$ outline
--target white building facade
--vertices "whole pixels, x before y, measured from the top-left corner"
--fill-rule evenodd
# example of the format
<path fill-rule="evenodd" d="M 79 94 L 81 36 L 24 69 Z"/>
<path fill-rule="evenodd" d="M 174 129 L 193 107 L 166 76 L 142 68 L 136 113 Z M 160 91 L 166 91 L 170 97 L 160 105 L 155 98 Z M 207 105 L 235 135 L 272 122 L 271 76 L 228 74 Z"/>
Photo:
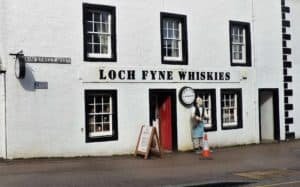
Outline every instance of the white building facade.
<path fill-rule="evenodd" d="M 92 156 L 134 153 L 141 125 L 157 125 L 163 150 L 182 151 L 192 149 L 191 132 L 191 105 L 187 103 L 193 95 L 187 88 L 193 88 L 195 95 L 203 98 L 206 109 L 210 117 L 205 124 L 211 146 L 225 146 L 256 143 L 300 137 L 300 129 L 297 125 L 297 115 L 300 111 L 294 103 L 297 103 L 294 96 L 300 90 L 296 75 L 297 69 L 296 62 L 299 57 L 299 47 L 300 30 L 292 25 L 287 30 L 295 35 L 286 47 L 282 45 L 287 36 L 283 35 L 284 19 L 282 15 L 283 7 L 293 6 L 288 13 L 292 23 L 297 19 L 296 10 L 300 8 L 299 3 L 294 1 L 266 0 L 232 0 L 228 1 L 214 0 L 209 2 L 169 0 L 124 1 L 110 0 L 77 1 L 36 1 L 0 0 L 0 55 L 1 59 L 0 90 L 0 157 L 9 158 Z M 22 64 L 25 64 L 25 77 L 22 76 Z M 293 67 L 289 67 L 289 61 L 293 61 Z M 21 67 L 14 65 L 20 61 Z"/>

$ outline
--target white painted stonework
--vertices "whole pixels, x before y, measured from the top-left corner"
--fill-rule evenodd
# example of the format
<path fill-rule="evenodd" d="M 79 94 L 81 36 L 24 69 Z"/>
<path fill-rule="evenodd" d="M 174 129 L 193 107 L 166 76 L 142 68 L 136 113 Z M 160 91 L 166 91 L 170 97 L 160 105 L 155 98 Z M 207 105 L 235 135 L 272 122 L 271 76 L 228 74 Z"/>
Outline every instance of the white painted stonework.
<path fill-rule="evenodd" d="M 208 133 L 210 146 L 224 146 L 259 143 L 259 115 L 258 88 L 277 88 L 279 92 L 279 107 L 280 139 L 285 140 L 282 59 L 281 11 L 281 0 L 214 0 L 210 1 L 154 0 L 91 0 L 87 1 L 75 0 L 70 1 L 52 0 L 1 0 L 4 9 L 0 13 L 1 25 L 0 29 L 3 34 L 3 52 L 1 56 L 6 68 L 6 114 L 3 112 L 3 81 L 4 74 L 0 74 L 0 157 L 13 158 L 47 157 L 91 156 L 125 154 L 129 154 L 134 152 L 141 126 L 149 123 L 149 89 L 176 89 L 177 99 L 177 139 L 179 152 L 192 149 L 190 122 L 190 108 L 186 108 L 179 102 L 178 93 L 182 87 L 189 86 L 195 89 L 216 89 L 217 130 Z M 117 7 L 116 8 L 117 62 L 84 62 L 83 57 L 83 40 L 82 7 L 83 2 Z M 114 141 L 87 143 L 86 138 L 84 91 L 88 89 L 117 90 L 118 117 L 118 140 Z M 235 81 L 224 82 L 214 81 L 199 82 L 195 81 L 144 81 L 131 82 L 113 81 L 99 81 L 99 67 L 113 67 L 117 69 L 134 67 L 138 70 L 143 68 L 169 70 L 188 69 L 195 70 L 232 72 Z M 160 11 L 187 15 L 188 55 L 188 66 L 161 65 L 160 31 Z M 252 56 L 252 67 L 231 67 L 230 62 L 229 35 L 229 20 L 249 22 L 251 26 Z M 226 88 L 242 88 L 243 127 L 239 129 L 221 130 L 221 115 L 220 90 Z M 71 57 L 71 64 L 48 64 L 26 63 L 26 77 L 22 81 L 16 78 L 14 72 L 14 57 L 8 54 L 20 51 L 29 56 L 62 57 Z M 48 82 L 48 89 L 34 89 L 34 81 Z M 300 48 L 300 30 L 295 30 L 295 50 Z M 298 121 L 300 109 L 296 104 L 295 113 L 295 127 Z M 300 134 L 299 124 L 295 129 L 298 139 Z M 300 91 L 299 85 L 295 85 L 295 96 Z M 294 58 L 300 59 L 299 51 Z M 6 124 L 2 118 L 6 115 Z M 7 153 L 3 154 L 6 146 Z"/>

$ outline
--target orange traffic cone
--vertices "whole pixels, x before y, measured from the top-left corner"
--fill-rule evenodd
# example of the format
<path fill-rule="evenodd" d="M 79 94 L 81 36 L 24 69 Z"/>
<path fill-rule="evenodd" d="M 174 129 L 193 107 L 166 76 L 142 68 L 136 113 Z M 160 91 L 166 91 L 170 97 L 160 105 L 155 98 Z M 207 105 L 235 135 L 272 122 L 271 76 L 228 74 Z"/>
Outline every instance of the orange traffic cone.
<path fill-rule="evenodd" d="M 208 137 L 206 133 L 205 133 L 203 141 L 203 150 L 201 154 L 200 153 L 200 158 L 205 159 L 210 159 L 208 160 L 212 159 L 212 157 L 208 142 Z"/>

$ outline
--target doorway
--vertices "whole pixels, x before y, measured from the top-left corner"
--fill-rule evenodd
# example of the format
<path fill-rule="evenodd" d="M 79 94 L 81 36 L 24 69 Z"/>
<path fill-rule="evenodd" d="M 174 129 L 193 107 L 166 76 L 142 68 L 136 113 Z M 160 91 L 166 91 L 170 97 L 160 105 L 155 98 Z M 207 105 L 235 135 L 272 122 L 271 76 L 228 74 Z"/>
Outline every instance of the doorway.
<path fill-rule="evenodd" d="M 279 114 L 279 104 L 278 89 L 259 89 L 259 114 L 260 136 L 260 142 L 263 143 L 272 142 L 276 140 L 279 141 L 280 139 L 280 135 Z"/>
<path fill-rule="evenodd" d="M 176 89 L 150 89 L 149 94 L 150 114 L 149 114 L 151 126 L 157 127 L 158 134 L 160 141 L 162 149 L 167 152 L 173 151 L 177 151 L 177 132 L 176 99 Z"/>

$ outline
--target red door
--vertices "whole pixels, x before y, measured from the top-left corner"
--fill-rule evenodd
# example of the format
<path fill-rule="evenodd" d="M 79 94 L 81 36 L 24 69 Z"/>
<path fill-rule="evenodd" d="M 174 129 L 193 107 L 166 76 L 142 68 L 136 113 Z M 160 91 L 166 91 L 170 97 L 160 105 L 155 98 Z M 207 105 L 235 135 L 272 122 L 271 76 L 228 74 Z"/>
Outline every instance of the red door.
<path fill-rule="evenodd" d="M 171 102 L 171 98 L 169 95 L 162 103 L 159 110 L 160 116 L 160 137 L 162 148 L 165 150 L 172 150 L 172 117 L 171 108 L 172 110 Z"/>

